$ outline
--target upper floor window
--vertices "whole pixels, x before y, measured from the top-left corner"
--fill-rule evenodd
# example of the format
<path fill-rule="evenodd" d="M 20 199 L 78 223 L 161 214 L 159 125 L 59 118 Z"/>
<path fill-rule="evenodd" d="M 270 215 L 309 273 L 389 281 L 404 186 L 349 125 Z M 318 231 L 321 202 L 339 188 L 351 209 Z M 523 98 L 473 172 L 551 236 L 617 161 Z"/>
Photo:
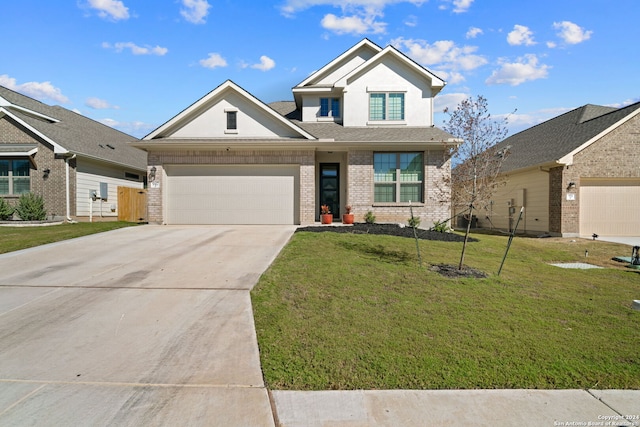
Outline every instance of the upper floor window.
<path fill-rule="evenodd" d="M 423 177 L 424 173 L 423 154 L 418 152 L 410 153 L 374 153 L 374 202 L 379 203 L 390 203 L 423 202 Z"/>
<path fill-rule="evenodd" d="M 340 98 L 320 98 L 320 117 L 340 117 Z"/>
<path fill-rule="evenodd" d="M 370 93 L 369 114 L 369 120 L 374 121 L 400 121 L 404 120 L 405 112 L 404 93 Z"/>
<path fill-rule="evenodd" d="M 237 130 L 237 111 L 226 111 L 227 124 L 226 127 L 227 130 Z"/>
<path fill-rule="evenodd" d="M 28 159 L 12 159 L 6 160 L 2 159 L 0 162 L 0 195 L 17 195 L 27 193 L 30 191 L 30 163 Z"/>

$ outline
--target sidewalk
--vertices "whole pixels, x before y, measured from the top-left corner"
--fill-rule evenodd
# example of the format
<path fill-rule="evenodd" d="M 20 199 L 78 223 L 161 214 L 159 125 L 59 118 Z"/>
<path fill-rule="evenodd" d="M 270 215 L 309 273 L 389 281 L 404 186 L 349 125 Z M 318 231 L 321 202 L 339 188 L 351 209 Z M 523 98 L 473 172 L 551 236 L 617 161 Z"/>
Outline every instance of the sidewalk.
<path fill-rule="evenodd" d="M 277 415 L 276 425 L 284 427 L 303 427 L 407 426 L 529 426 L 533 427 L 548 426 L 640 426 L 640 390 L 428 390 L 424 391 L 272 391 L 271 395 Z"/>

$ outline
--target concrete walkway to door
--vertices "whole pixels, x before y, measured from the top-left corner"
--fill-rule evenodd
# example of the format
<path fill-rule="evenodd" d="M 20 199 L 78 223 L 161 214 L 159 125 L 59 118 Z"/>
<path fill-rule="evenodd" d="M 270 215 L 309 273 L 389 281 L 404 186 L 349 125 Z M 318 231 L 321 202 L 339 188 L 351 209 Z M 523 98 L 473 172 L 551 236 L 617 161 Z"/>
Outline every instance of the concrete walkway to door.
<path fill-rule="evenodd" d="M 273 426 L 274 422 L 267 391 L 263 383 L 249 292 L 295 230 L 295 226 L 153 226 L 149 225 L 118 230 L 0 255 L 0 425 L 220 425 Z"/>

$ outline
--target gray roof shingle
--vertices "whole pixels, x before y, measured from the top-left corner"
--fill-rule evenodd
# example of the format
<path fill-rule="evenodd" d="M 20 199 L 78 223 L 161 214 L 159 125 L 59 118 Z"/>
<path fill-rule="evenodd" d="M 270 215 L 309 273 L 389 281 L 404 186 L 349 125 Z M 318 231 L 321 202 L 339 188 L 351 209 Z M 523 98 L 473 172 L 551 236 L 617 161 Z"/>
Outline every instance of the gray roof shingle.
<path fill-rule="evenodd" d="M 498 150 L 509 145 L 509 154 L 503 164 L 502 171 L 507 172 L 519 169 L 550 163 L 560 159 L 605 130 L 640 108 L 640 103 L 636 103 L 619 109 L 588 104 L 520 132 L 507 138 L 498 144 Z"/>
<path fill-rule="evenodd" d="M 28 109 L 60 121 L 54 122 L 35 117 L 16 108 L 6 107 L 11 113 L 30 126 L 67 150 L 76 154 L 103 160 L 140 170 L 146 169 L 147 161 L 147 153 L 130 145 L 136 138 L 74 112 L 59 106 L 50 106 L 4 87 L 0 86 L 0 96 L 14 105 Z"/>

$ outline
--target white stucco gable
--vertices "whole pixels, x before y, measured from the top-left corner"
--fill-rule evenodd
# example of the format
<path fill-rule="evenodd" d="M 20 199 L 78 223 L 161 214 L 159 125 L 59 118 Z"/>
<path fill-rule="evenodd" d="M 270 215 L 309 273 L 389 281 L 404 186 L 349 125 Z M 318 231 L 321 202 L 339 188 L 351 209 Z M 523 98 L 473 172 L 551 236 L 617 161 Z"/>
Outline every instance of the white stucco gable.
<path fill-rule="evenodd" d="M 433 126 L 433 97 L 443 89 L 446 82 L 390 45 L 383 49 L 367 39 L 363 40 L 294 87 L 293 92 L 297 107 L 302 113 L 302 122 L 320 122 L 333 121 L 347 127 L 382 126 Z M 372 92 L 375 97 L 386 96 L 401 97 L 401 119 L 385 115 L 382 120 L 371 118 L 370 101 Z"/>
<path fill-rule="evenodd" d="M 215 89 L 149 134 L 142 140 L 167 139 L 212 139 L 216 138 L 237 139 L 280 139 L 284 138 L 309 139 L 315 139 L 314 137 L 279 114 L 229 79 Z M 227 121 L 230 114 L 235 116 L 235 126 L 230 128 Z"/>

